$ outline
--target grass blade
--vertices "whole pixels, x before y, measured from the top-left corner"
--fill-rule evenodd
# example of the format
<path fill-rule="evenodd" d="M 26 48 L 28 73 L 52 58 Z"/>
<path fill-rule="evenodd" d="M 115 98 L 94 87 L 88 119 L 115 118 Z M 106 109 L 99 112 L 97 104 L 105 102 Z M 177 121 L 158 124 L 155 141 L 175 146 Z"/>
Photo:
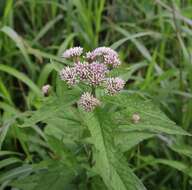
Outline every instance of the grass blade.
<path fill-rule="evenodd" d="M 15 77 L 19 80 L 20 80 L 28 86 L 36 95 L 41 96 L 42 96 L 41 90 L 36 86 L 38 85 L 34 85 L 36 84 L 24 74 L 11 67 L 6 65 L 0 64 L 0 71 L 6 72 L 7 73 Z"/>

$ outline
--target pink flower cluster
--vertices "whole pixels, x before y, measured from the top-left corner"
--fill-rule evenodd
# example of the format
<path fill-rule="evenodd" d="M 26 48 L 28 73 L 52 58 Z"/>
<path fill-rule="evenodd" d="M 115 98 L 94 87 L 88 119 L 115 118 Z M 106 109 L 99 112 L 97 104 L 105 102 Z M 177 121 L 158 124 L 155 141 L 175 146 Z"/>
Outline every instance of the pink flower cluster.
<path fill-rule="evenodd" d="M 78 103 L 84 110 L 88 112 L 93 111 L 93 109 L 101 104 L 101 102 L 90 93 L 89 92 L 85 92 L 81 97 Z"/>
<path fill-rule="evenodd" d="M 118 78 L 108 78 L 107 76 L 109 72 L 108 65 L 113 66 L 110 68 L 114 68 L 120 65 L 120 61 L 116 52 L 110 48 L 104 47 L 99 47 L 92 51 L 93 52 L 88 52 L 84 58 L 87 60 L 82 62 L 78 61 L 71 67 L 67 67 L 63 68 L 60 72 L 60 76 L 62 80 L 66 81 L 67 85 L 73 86 L 81 82 L 91 86 L 94 88 L 99 87 L 104 87 L 106 90 L 107 94 L 112 95 L 113 95 L 117 93 L 121 90 L 122 90 L 125 84 L 125 81 L 117 77 Z M 79 105 L 86 111 L 92 111 L 95 107 L 100 105 L 101 104 L 99 100 L 90 93 L 89 92 L 85 92 L 81 97 L 79 101 Z M 71 48 L 67 50 L 63 54 L 65 58 L 77 57 L 77 58 L 81 56 L 83 49 L 84 48 L 76 47 L 75 48 Z"/>
<path fill-rule="evenodd" d="M 89 52 L 86 54 L 86 58 L 89 60 L 93 61 L 97 59 L 99 59 L 105 63 L 107 65 L 109 65 L 113 67 L 114 68 L 120 65 L 121 63 L 118 56 L 117 52 L 116 52 L 112 49 L 108 47 L 101 47 L 97 48 L 91 52 Z"/>
<path fill-rule="evenodd" d="M 77 74 L 75 70 L 75 68 L 66 67 L 60 71 L 60 78 L 65 81 L 66 81 L 68 85 L 72 86 L 76 84 L 77 84 L 78 80 L 77 79 Z"/>
<path fill-rule="evenodd" d="M 82 62 L 78 62 L 72 67 L 66 67 L 60 71 L 60 76 L 62 80 L 66 81 L 68 85 L 72 86 L 78 83 L 79 82 L 85 82 L 85 83 L 93 86 L 97 86 L 101 84 L 105 79 L 106 74 L 108 70 L 107 69 L 106 65 L 103 64 L 98 62 L 93 62 L 89 64 L 90 63 L 85 62 L 81 63 Z"/>
<path fill-rule="evenodd" d="M 122 90 L 125 84 L 125 81 L 118 77 L 114 78 L 107 78 L 106 81 L 106 90 L 108 94 L 113 95 L 117 93 L 121 90 Z"/>
<path fill-rule="evenodd" d="M 81 56 L 81 55 L 83 52 L 83 48 L 81 47 L 74 47 L 72 48 L 71 48 L 67 50 L 63 53 L 62 57 L 66 58 L 70 58 L 77 57 Z"/>
<path fill-rule="evenodd" d="M 103 64 L 98 62 L 93 62 L 89 64 L 89 69 L 88 80 L 91 85 L 95 86 L 99 85 L 105 80 L 105 76 L 108 70 L 107 69 L 106 65 Z"/>

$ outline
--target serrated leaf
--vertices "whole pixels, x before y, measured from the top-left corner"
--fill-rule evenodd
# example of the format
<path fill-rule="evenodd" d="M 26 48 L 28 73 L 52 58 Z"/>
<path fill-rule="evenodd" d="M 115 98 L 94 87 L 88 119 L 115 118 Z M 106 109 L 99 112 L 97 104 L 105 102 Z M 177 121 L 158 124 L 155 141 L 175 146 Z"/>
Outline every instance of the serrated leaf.
<path fill-rule="evenodd" d="M 62 141 L 70 144 L 70 143 L 74 144 L 75 142 L 75 141 L 79 140 L 83 132 L 83 128 L 82 128 L 81 124 L 78 119 L 78 115 L 76 115 L 76 110 L 72 108 L 68 107 L 68 108 L 63 107 L 58 114 L 53 117 L 48 118 L 44 121 L 48 124 L 47 125 L 45 129 L 45 133 L 48 135 L 54 136 L 56 138 Z"/>
<path fill-rule="evenodd" d="M 147 132 L 139 132 L 131 131 L 129 132 L 119 132 L 115 133 L 114 140 L 115 145 L 118 146 L 119 149 L 123 152 L 130 150 L 130 149 L 138 144 L 144 140 L 151 138 L 155 136 L 155 134 Z"/>
<path fill-rule="evenodd" d="M 52 164 L 49 165 L 47 169 L 40 171 L 38 173 L 25 177 L 18 179 L 11 183 L 13 187 L 21 188 L 23 190 L 34 190 L 38 189 L 45 190 L 54 190 L 52 189 L 59 190 L 68 189 L 68 187 L 72 181 L 75 176 L 75 174 L 73 170 L 63 164 L 62 164 L 58 161 L 52 161 Z"/>
<path fill-rule="evenodd" d="M 73 171 L 69 170 L 71 169 L 62 165 L 50 169 L 49 171 L 44 173 L 45 174 L 40 175 L 40 178 L 37 184 L 33 189 L 34 190 L 38 189 L 45 190 L 54 190 L 52 189 L 61 190 L 66 189 L 69 184 L 71 183 L 74 176 L 74 175 Z"/>
<path fill-rule="evenodd" d="M 149 100 L 142 99 L 136 95 L 134 94 L 130 95 L 123 93 L 125 94 L 120 94 L 116 96 L 111 97 L 107 96 L 108 97 L 103 97 L 103 100 L 107 103 L 116 108 L 116 113 L 114 110 L 113 114 L 114 122 L 118 125 L 117 130 L 123 132 L 138 131 L 155 133 L 159 134 L 162 133 L 176 135 L 190 135 L 189 133 L 184 130 L 180 127 L 179 127 L 172 121 L 156 106 Z M 134 123 L 132 118 L 133 114 L 138 114 L 140 118 L 140 120 L 136 123 Z"/>
<path fill-rule="evenodd" d="M 25 118 L 25 121 L 22 127 L 26 127 L 33 126 L 37 123 L 46 121 L 47 119 L 56 117 L 59 113 L 62 113 L 63 109 L 67 107 L 69 107 L 79 99 L 80 94 L 80 90 L 78 89 L 73 89 L 75 90 L 70 90 L 67 92 L 66 92 L 64 97 L 61 97 L 59 98 L 55 96 L 46 99 L 41 108 L 36 111 L 32 112 L 31 117 L 27 118 Z M 64 113 L 67 114 L 67 113 L 68 112 Z"/>
<path fill-rule="evenodd" d="M 71 170 L 74 169 L 75 172 L 75 168 L 73 168 L 77 166 L 77 164 L 76 155 L 68 148 L 62 143 L 62 141 L 57 139 L 52 136 L 51 136 L 49 137 L 48 138 L 48 142 L 50 146 L 50 147 L 52 150 L 56 155 L 56 157 L 64 163 L 65 163 L 66 166 L 70 166 Z"/>
<path fill-rule="evenodd" d="M 85 113 L 83 117 L 88 128 L 89 128 L 93 141 L 95 148 L 94 154 L 94 158 L 96 163 L 95 168 L 98 173 L 102 178 L 109 190 L 145 190 L 145 188 L 138 178 L 136 177 L 132 171 L 128 166 L 126 161 L 124 157 L 119 151 L 114 148 L 112 132 L 112 125 L 113 125 L 110 121 L 109 117 L 107 117 L 107 114 L 102 112 L 97 115 L 92 114 L 94 113 Z"/>

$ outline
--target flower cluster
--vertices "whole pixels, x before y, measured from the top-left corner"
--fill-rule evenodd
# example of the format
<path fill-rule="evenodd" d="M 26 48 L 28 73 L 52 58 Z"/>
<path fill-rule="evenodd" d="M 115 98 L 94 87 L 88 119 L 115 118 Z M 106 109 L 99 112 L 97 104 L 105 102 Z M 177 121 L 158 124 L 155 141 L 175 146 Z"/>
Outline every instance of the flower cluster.
<path fill-rule="evenodd" d="M 112 95 L 118 93 L 122 88 L 123 90 L 124 84 L 125 86 L 125 81 L 118 77 L 114 78 L 107 78 L 105 82 L 106 82 L 106 90 L 108 94 Z"/>
<path fill-rule="evenodd" d="M 84 110 L 88 112 L 93 111 L 93 109 L 101 104 L 99 100 L 92 95 L 91 93 L 87 92 L 85 92 L 81 97 L 78 103 L 83 109 L 84 107 Z"/>
<path fill-rule="evenodd" d="M 62 56 L 64 58 L 71 58 L 81 56 L 81 55 L 83 52 L 83 48 L 81 47 L 73 47 L 75 48 L 71 48 L 65 51 Z"/>
<path fill-rule="evenodd" d="M 99 59 L 103 61 L 106 65 L 109 65 L 113 67 L 114 68 L 120 65 L 121 63 L 118 56 L 117 52 L 116 52 L 112 49 L 108 47 L 101 47 L 97 48 L 91 52 L 89 52 L 86 54 L 86 58 L 89 60 L 93 61 L 97 59 Z"/>
<path fill-rule="evenodd" d="M 80 80 L 82 81 L 86 81 L 88 77 L 89 73 L 89 63 L 87 62 L 82 62 L 78 61 L 78 62 L 74 64 L 74 66 L 76 73 L 79 77 Z"/>
<path fill-rule="evenodd" d="M 81 56 L 83 52 L 83 48 L 79 47 L 75 47 L 67 50 L 63 53 L 63 57 L 67 58 L 71 58 L 76 57 L 78 61 L 76 61 L 72 67 L 67 67 L 63 68 L 60 72 L 60 78 L 65 81 L 69 86 L 73 86 L 79 83 L 83 83 L 92 87 L 92 88 L 101 87 L 105 88 L 105 90 L 109 95 L 113 95 L 117 93 L 122 90 L 125 84 L 125 81 L 119 78 L 108 77 L 109 72 L 111 68 L 114 68 L 120 65 L 120 61 L 117 52 L 110 48 L 106 47 L 101 47 L 97 48 L 91 52 L 86 53 L 86 56 L 82 56 L 82 58 L 85 58 L 85 61 L 79 61 Z M 78 105 L 88 112 L 93 111 L 95 107 L 101 105 L 101 103 L 92 93 L 86 92 L 81 96 Z"/>
<path fill-rule="evenodd" d="M 105 76 L 107 72 L 108 71 L 106 66 L 104 64 L 97 62 L 93 62 L 89 64 L 89 68 L 88 79 L 89 83 L 94 86 L 100 85 L 105 79 Z"/>
<path fill-rule="evenodd" d="M 66 81 L 68 85 L 72 86 L 76 84 L 78 81 L 76 75 L 77 77 L 77 74 L 75 70 L 75 68 L 66 67 L 60 71 L 60 76 L 62 80 Z"/>

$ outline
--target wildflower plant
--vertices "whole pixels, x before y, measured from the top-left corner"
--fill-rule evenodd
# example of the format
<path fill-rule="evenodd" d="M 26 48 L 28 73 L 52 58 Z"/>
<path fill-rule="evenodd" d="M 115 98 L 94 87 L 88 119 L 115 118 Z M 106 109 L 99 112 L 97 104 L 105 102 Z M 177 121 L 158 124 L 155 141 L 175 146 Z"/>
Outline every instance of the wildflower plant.
<path fill-rule="evenodd" d="M 175 144 L 175 139 L 172 135 L 190 135 L 185 131 L 173 122 L 150 100 L 135 93 L 127 91 L 125 85 L 126 82 L 123 77 L 127 73 L 116 72 L 113 71 L 120 69 L 121 63 L 117 52 L 110 48 L 106 47 L 99 47 L 92 51 L 85 53 L 81 47 L 74 47 L 65 51 L 62 56 L 64 60 L 66 59 L 72 63 L 65 66 L 60 63 L 52 63 L 58 74 L 55 87 L 51 86 L 47 84 L 42 87 L 41 100 L 37 106 L 37 110 L 29 112 L 25 114 L 17 114 L 14 124 L 15 130 L 22 129 L 22 136 L 17 136 L 25 153 L 27 145 L 30 149 L 26 153 L 28 161 L 12 172 L 23 174 L 16 178 L 15 175 L 10 175 L 11 171 L 6 175 L 0 176 L 0 183 L 7 184 L 12 187 L 23 190 L 27 183 L 27 189 L 31 190 L 38 189 L 48 189 L 52 190 L 75 189 L 94 190 L 98 189 L 109 190 L 147 190 L 142 181 L 135 175 L 132 169 L 139 162 L 147 163 L 141 157 L 134 156 L 139 149 L 139 144 L 146 145 L 141 142 L 144 140 L 154 139 L 154 142 L 164 143 L 171 147 Z M 23 133 L 25 128 L 31 128 L 30 133 Z M 37 155 L 35 160 L 31 155 L 33 152 Z M 140 155 L 142 155 L 142 149 L 140 149 Z M 36 141 L 40 142 L 38 147 Z M 149 162 L 153 158 L 151 155 Z M 118 76 L 113 76 L 118 73 Z M 32 163 L 35 162 L 35 167 Z"/>
<path fill-rule="evenodd" d="M 67 50 L 63 53 L 63 57 L 74 60 L 72 67 L 68 67 L 63 68 L 60 72 L 60 78 L 64 81 L 70 86 L 78 85 L 78 83 L 83 83 L 92 87 L 92 92 L 84 92 L 82 96 L 79 101 L 79 105 L 86 111 L 93 111 L 95 107 L 100 106 L 101 104 L 100 100 L 95 97 L 95 90 L 100 87 L 105 89 L 105 92 L 109 95 L 114 95 L 121 91 L 125 85 L 125 81 L 118 77 L 114 78 L 115 77 L 110 77 L 109 72 L 120 65 L 120 61 L 117 52 L 110 48 L 106 47 L 101 47 L 97 48 L 91 52 L 88 52 L 83 55 L 83 48 L 78 47 L 74 47 Z"/>

